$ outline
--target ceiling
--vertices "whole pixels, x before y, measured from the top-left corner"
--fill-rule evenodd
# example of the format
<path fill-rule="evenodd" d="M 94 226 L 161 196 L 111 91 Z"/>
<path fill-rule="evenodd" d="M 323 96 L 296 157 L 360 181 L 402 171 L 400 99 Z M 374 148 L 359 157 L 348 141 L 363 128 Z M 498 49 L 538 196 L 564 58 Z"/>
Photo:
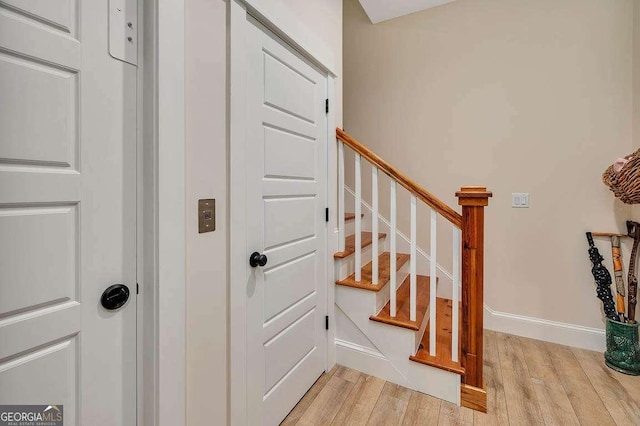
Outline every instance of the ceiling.
<path fill-rule="evenodd" d="M 373 24 L 405 15 L 413 13 L 455 1 L 456 0 L 359 0 L 366 13 Z"/>

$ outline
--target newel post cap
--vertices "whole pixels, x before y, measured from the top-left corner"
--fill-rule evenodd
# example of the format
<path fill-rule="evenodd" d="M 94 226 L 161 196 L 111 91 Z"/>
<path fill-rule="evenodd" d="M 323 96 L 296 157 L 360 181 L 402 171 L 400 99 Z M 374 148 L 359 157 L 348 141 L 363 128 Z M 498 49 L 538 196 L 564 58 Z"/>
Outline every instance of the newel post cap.
<path fill-rule="evenodd" d="M 455 194 L 458 198 L 458 204 L 462 206 L 488 206 L 488 199 L 493 196 L 492 192 L 488 191 L 486 187 L 482 186 L 464 186 Z"/>

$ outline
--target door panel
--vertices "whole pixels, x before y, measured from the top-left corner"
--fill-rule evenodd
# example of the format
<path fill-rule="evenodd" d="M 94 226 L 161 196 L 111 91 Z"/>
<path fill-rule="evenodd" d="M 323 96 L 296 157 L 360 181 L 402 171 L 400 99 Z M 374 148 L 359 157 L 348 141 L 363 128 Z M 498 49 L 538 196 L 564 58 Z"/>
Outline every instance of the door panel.
<path fill-rule="evenodd" d="M 12 394 L 13 401 L 65 401 L 64 410 L 64 424 L 77 424 L 73 409 L 76 404 L 76 386 L 77 374 L 76 370 L 77 340 L 72 338 L 33 352 L 19 359 L 0 365 L 0 395 Z M 29 386 L 25 386 L 23 381 L 27 376 L 30 380 Z"/>
<path fill-rule="evenodd" d="M 58 27 L 64 31 L 73 34 L 74 32 L 74 25 L 76 13 L 75 1 L 71 0 L 1 0 L 0 5 L 4 4 L 17 10 L 31 15 L 35 18 L 56 27 Z"/>
<path fill-rule="evenodd" d="M 0 54 L 0 98 L 14 100 L 10 107 L 2 110 L 0 117 L 0 126 L 3 130 L 0 148 L 0 158 L 46 163 L 54 163 L 68 167 L 73 161 L 76 136 L 76 121 L 75 101 L 77 94 L 77 74 L 23 60 L 6 55 Z M 35 119 L 39 125 L 32 125 Z"/>
<path fill-rule="evenodd" d="M 136 257 L 135 253 L 136 201 L 136 68 L 111 58 L 108 53 L 108 8 L 67 0 L 0 0 L 0 205 L 0 404 L 64 405 L 65 425 L 134 425 L 136 417 Z M 102 290 L 115 283 L 128 284 L 133 297 L 118 311 L 107 311 L 100 305 Z"/>
<path fill-rule="evenodd" d="M 326 223 L 324 219 L 326 203 L 326 175 L 327 121 L 324 108 L 327 91 L 327 77 L 257 22 L 250 19 L 248 41 L 247 92 L 247 245 L 249 252 L 258 251 L 268 256 L 268 264 L 262 268 L 248 268 L 247 297 L 247 340 L 248 357 L 247 370 L 248 414 L 249 424 L 277 425 L 284 418 L 326 368 L 326 332 L 323 325 L 326 312 Z"/>
<path fill-rule="evenodd" d="M 316 253 L 315 251 L 300 258 L 296 258 L 275 268 L 269 268 L 264 274 L 264 318 L 266 322 L 315 291 L 315 266 L 317 262 Z"/>
<path fill-rule="evenodd" d="M 76 246 L 74 242 L 76 238 L 76 207 L 42 208 L 26 209 L 0 209 L 0 233 L 3 237 L 0 241 L 0 283 L 22 283 L 18 286 L 0 285 L 0 317 L 6 317 L 18 312 L 27 310 L 31 307 L 58 301 L 76 299 L 77 278 L 75 273 L 77 262 Z M 46 268 L 29 267 L 30 259 L 48 263 Z"/>

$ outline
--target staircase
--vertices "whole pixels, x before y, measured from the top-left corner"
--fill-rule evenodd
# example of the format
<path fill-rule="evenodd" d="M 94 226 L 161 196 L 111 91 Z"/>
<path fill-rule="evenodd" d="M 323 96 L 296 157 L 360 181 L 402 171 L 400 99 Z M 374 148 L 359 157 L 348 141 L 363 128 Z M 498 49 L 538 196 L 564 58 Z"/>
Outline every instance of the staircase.
<path fill-rule="evenodd" d="M 492 194 L 483 187 L 463 187 L 457 194 L 462 215 L 401 173 L 341 129 L 336 129 L 338 148 L 338 252 L 334 253 L 336 282 L 335 297 L 337 332 L 336 341 L 337 363 L 448 401 L 486 412 L 486 394 L 482 375 L 483 331 L 483 278 L 484 208 Z M 452 226 L 452 266 L 450 274 L 437 264 L 437 232 L 438 216 L 444 217 Z M 416 246 L 418 200 L 430 208 L 430 244 L 428 256 Z M 398 231 L 396 198 L 399 185 L 410 193 L 410 236 L 406 237 Z M 388 222 L 379 215 L 378 186 L 380 172 L 388 177 L 390 188 L 390 218 Z M 362 158 L 371 163 L 371 207 L 362 202 Z M 345 187 L 345 147 L 354 151 L 355 189 L 351 191 Z M 451 291 L 438 291 L 443 278 Z M 352 212 L 345 212 L 347 202 L 351 202 Z"/>

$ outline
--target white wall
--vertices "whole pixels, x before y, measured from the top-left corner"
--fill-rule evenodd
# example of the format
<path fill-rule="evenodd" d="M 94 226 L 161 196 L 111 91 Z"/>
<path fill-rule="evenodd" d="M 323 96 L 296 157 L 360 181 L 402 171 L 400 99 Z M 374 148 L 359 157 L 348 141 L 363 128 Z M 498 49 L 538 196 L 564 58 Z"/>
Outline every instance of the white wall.
<path fill-rule="evenodd" d="M 187 378 L 187 425 L 223 424 L 228 422 L 228 309 L 228 236 L 227 186 L 226 93 L 226 3 L 221 0 L 186 0 L 186 163 L 187 209 L 186 213 L 187 253 Z M 341 75 L 342 49 L 342 0 L 315 0 L 301 1 L 287 0 L 282 2 L 308 26 L 309 30 L 333 51 L 337 70 Z M 216 232 L 197 234 L 197 202 L 198 198 L 216 198 Z M 341 112 L 341 81 L 339 75 L 337 91 L 338 107 Z M 343 121 L 338 111 L 338 124 Z"/>
<path fill-rule="evenodd" d="M 187 178 L 186 182 L 187 288 L 187 314 L 186 331 L 187 345 L 186 378 L 187 383 L 186 412 L 188 425 L 202 425 L 211 424 L 213 414 L 224 420 L 227 412 L 227 263 L 227 204 L 226 175 L 227 171 L 226 146 L 226 63 L 226 2 L 219 0 L 187 0 L 186 5 L 186 149 Z M 216 198 L 216 230 L 210 233 L 198 234 L 197 200 L 202 198 Z"/>
<path fill-rule="evenodd" d="M 632 151 L 633 0 L 543 0 L 535 1 L 495 0 L 462 0 L 372 26 L 356 0 L 345 0 L 344 25 L 345 129 L 452 206 L 457 204 L 454 193 L 461 185 L 480 184 L 495 192 L 486 211 L 486 304 L 497 311 L 601 329 L 604 325 L 590 270 L 584 234 L 585 230 L 621 231 L 632 209 L 615 200 L 600 180 L 601 173 L 616 157 Z M 511 209 L 511 192 L 530 192 L 531 209 Z M 408 212 L 406 207 L 398 220 L 406 233 Z M 609 260 L 610 247 L 604 240 L 600 248 Z M 420 246 L 429 247 L 422 227 Z M 447 265 L 448 248 L 439 257 Z M 386 185 L 380 203 L 386 207 Z M 368 179 L 363 180 L 363 189 L 367 195 Z"/>

